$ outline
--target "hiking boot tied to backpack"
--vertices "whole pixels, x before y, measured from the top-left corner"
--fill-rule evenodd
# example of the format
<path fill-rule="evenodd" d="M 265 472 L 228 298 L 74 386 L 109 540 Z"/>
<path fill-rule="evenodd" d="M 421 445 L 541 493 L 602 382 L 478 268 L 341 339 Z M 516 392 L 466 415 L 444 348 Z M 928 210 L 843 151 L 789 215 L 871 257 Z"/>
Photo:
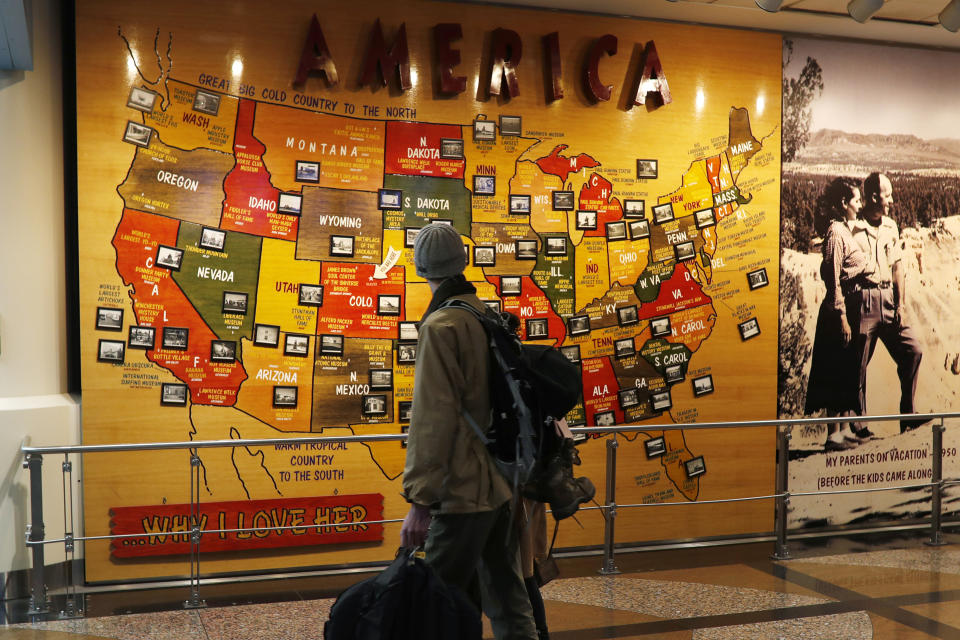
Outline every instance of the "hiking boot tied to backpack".
<path fill-rule="evenodd" d="M 559 449 L 538 462 L 530 481 L 521 487 L 521 492 L 524 497 L 549 504 L 554 517 L 558 521 L 571 516 L 579 509 L 580 504 L 591 501 L 595 496 L 596 488 L 588 477 L 574 477 L 572 465 L 581 463 L 579 455 L 572 439 L 565 438 L 561 441 Z"/>

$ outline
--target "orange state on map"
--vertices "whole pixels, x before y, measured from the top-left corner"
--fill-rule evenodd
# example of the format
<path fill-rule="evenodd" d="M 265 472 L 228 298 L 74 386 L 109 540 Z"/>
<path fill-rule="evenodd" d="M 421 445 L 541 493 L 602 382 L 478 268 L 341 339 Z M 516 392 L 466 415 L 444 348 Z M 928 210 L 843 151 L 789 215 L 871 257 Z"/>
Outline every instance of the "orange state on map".
<path fill-rule="evenodd" d="M 187 150 L 206 148 L 230 153 L 233 142 L 238 99 L 227 94 L 222 94 L 206 88 L 202 89 L 172 79 L 166 81 L 165 86 L 155 85 L 151 87 L 160 93 L 152 112 L 145 115 L 144 124 L 158 131 L 168 145 Z M 202 95 L 197 97 L 198 89 Z"/>
<path fill-rule="evenodd" d="M 314 336 L 307 337 L 309 344 L 306 357 L 284 356 L 285 333 L 280 333 L 278 346 L 259 346 L 247 339 L 241 340 L 244 367 L 249 373 L 249 377 L 241 386 L 235 407 L 282 432 L 310 432 L 312 399 Z M 284 394 L 295 398 L 285 402 Z M 277 406 L 277 399 L 284 406 Z"/>
<path fill-rule="evenodd" d="M 525 160 L 516 163 L 516 173 L 510 181 L 510 193 L 519 194 L 531 194 L 529 225 L 538 233 L 566 233 L 568 223 L 568 216 L 566 211 L 553 211 L 552 191 L 562 189 L 563 183 L 560 178 L 554 175 L 544 173 L 540 167 L 533 161 Z"/>
<path fill-rule="evenodd" d="M 314 334 L 316 330 L 318 310 L 322 309 L 323 295 L 321 290 L 318 298 L 311 295 L 305 300 L 306 304 L 300 304 L 300 284 L 319 286 L 321 266 L 319 262 L 295 259 L 295 243 L 282 240 L 264 239 L 262 244 L 257 292 L 255 317 L 258 324 L 279 326 L 283 332 Z"/>
<path fill-rule="evenodd" d="M 350 337 L 396 339 L 399 331 L 398 322 L 405 319 L 405 270 L 401 267 L 393 267 L 383 279 L 374 278 L 377 265 L 367 264 L 324 262 L 321 271 L 321 284 L 324 288 L 324 303 L 318 313 L 317 334 L 338 334 Z"/>
<path fill-rule="evenodd" d="M 566 335 L 566 326 L 562 318 L 554 311 L 550 301 L 546 295 L 529 276 L 520 277 L 520 295 L 503 295 L 503 277 L 489 276 L 487 281 L 497 287 L 497 292 L 502 302 L 501 306 L 502 310 L 512 313 L 520 319 L 520 336 L 522 340 L 535 341 L 549 340 L 549 343 L 558 345 L 564 342 Z M 542 333 L 544 320 L 546 323 L 546 333 Z"/>
<path fill-rule="evenodd" d="M 170 371 L 180 380 L 188 385 L 191 403 L 232 406 L 235 402 L 240 385 L 248 377 L 240 361 L 222 362 L 211 362 L 212 341 L 217 338 L 199 315 L 195 307 L 173 280 L 169 270 L 153 265 L 159 244 L 176 248 L 179 221 L 146 213 L 125 209 L 113 240 L 117 256 L 117 269 L 125 284 L 132 287 L 131 296 L 137 323 L 156 328 L 156 344 L 162 347 L 146 352 L 149 360 Z M 186 349 L 176 350 L 162 348 L 163 327 L 186 328 L 188 332 Z M 239 355 L 239 344 L 235 352 Z"/>
<path fill-rule="evenodd" d="M 441 158 L 441 140 L 446 139 L 462 139 L 461 127 L 457 125 L 388 121 L 386 125 L 385 158 L 384 173 L 398 175 L 446 177 L 462 179 L 464 175 L 465 159 Z"/>
<path fill-rule="evenodd" d="M 606 224 L 623 219 L 623 212 L 621 202 L 612 196 L 612 184 L 600 175 L 596 173 L 592 173 L 580 191 L 578 201 L 578 210 L 597 211 L 595 229 L 584 230 L 584 237 L 607 237 Z"/>
<path fill-rule="evenodd" d="M 297 238 L 298 220 L 296 216 L 278 212 L 278 200 L 280 191 L 271 184 L 270 175 L 263 163 L 264 145 L 253 136 L 253 126 L 257 103 L 246 99 L 241 99 L 237 115 L 236 138 L 233 152 L 237 163 L 224 182 L 225 197 L 220 228 L 269 237 L 293 240 Z"/>
<path fill-rule="evenodd" d="M 254 135 L 266 148 L 263 159 L 275 187 L 285 192 L 299 192 L 305 183 L 296 181 L 296 162 L 303 161 L 319 163 L 318 181 L 313 186 L 377 192 L 383 181 L 384 123 L 309 111 L 302 109 L 262 102 L 257 104 L 257 116 L 254 126 Z"/>
<path fill-rule="evenodd" d="M 694 278 L 686 268 L 681 265 L 675 265 L 672 275 L 668 279 L 661 282 L 658 297 L 652 302 L 643 304 L 639 310 L 639 318 L 647 319 L 666 315 L 686 309 L 712 304 L 711 298 L 703 292 L 699 282 Z"/>
<path fill-rule="evenodd" d="M 587 154 L 580 154 L 573 156 L 565 156 L 561 154 L 569 145 L 562 144 L 554 147 L 548 155 L 536 160 L 537 165 L 546 173 L 558 176 L 562 183 L 566 183 L 569 174 L 585 169 L 599 167 L 600 163 Z"/>

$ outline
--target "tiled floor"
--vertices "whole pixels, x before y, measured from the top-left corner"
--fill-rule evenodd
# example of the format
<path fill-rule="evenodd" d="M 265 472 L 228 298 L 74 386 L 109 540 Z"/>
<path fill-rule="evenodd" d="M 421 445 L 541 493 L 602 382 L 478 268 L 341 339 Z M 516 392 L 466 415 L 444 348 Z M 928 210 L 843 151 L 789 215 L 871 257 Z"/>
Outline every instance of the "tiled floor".
<path fill-rule="evenodd" d="M 622 575 L 598 576 L 599 557 L 561 560 L 562 576 L 543 590 L 553 640 L 656 638 L 672 640 L 920 640 L 936 638 L 960 639 L 960 536 L 947 536 L 947 547 L 925 547 L 921 535 L 905 534 L 899 537 L 836 538 L 827 543 L 794 544 L 794 559 L 781 562 L 770 560 L 771 544 L 621 554 L 615 559 Z M 86 595 L 87 618 L 0 625 L 0 640 L 75 640 L 109 638 L 124 640 L 294 640 L 319 638 L 335 594 L 365 574 L 333 578 L 300 578 L 292 580 L 205 586 L 203 594 L 210 607 L 185 611 L 179 604 L 187 595 L 183 589 Z M 6 620 L 23 618 L 24 603 L 6 603 Z"/>

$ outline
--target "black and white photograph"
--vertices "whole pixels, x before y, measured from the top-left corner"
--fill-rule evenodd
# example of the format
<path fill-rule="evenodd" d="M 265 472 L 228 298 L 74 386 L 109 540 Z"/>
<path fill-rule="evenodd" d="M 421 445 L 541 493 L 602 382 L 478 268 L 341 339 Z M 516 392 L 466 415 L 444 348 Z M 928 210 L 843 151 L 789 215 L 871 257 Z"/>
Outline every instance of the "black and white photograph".
<path fill-rule="evenodd" d="M 650 236 L 650 230 L 649 223 L 645 218 L 640 220 L 636 220 L 630 221 L 628 226 L 631 240 L 647 238 Z"/>
<path fill-rule="evenodd" d="M 576 222 L 575 227 L 579 230 L 593 230 L 597 229 L 597 212 L 592 210 L 578 210 L 576 213 Z"/>
<path fill-rule="evenodd" d="M 420 232 L 422 228 L 420 227 L 404 227 L 404 246 L 407 248 L 411 248 L 415 245 L 416 239 Z"/>
<path fill-rule="evenodd" d="M 662 435 L 657 437 L 649 438 L 644 442 L 645 452 L 648 459 L 661 456 L 666 452 L 665 439 Z"/>
<path fill-rule="evenodd" d="M 711 208 L 695 211 L 694 214 L 695 226 L 699 229 L 715 225 L 716 223 L 715 210 Z"/>
<path fill-rule="evenodd" d="M 556 191 L 552 191 L 552 209 L 555 211 L 573 211 L 575 207 L 575 195 L 573 190 L 558 190 Z"/>
<path fill-rule="evenodd" d="M 230 313 L 246 315 L 248 306 L 248 294 L 244 292 L 240 292 L 224 291 L 222 299 L 222 313 Z"/>
<path fill-rule="evenodd" d="M 330 256 L 339 257 L 354 257 L 354 236 L 350 236 L 330 235 Z"/>
<path fill-rule="evenodd" d="M 166 268 L 175 271 L 179 271 L 181 267 L 184 254 L 184 250 L 159 244 L 156 256 L 155 263 L 157 266 Z"/>
<path fill-rule="evenodd" d="M 324 334 L 320 336 L 320 355 L 331 355 L 342 356 L 344 352 L 344 336 L 339 334 Z"/>
<path fill-rule="evenodd" d="M 705 474 L 705 464 L 703 456 L 698 456 L 684 462 L 687 476 L 689 478 L 696 477 Z"/>
<path fill-rule="evenodd" d="M 440 146 L 440 158 L 447 159 L 456 159 L 460 160 L 464 159 L 464 141 L 459 138 L 442 138 Z"/>
<path fill-rule="evenodd" d="M 309 340 L 310 336 L 305 334 L 287 333 L 285 337 L 283 354 L 287 356 L 302 357 L 307 357 L 309 353 Z"/>
<path fill-rule="evenodd" d="M 300 283 L 298 287 L 298 304 L 302 306 L 323 306 L 324 287 L 321 285 L 304 283 Z"/>
<path fill-rule="evenodd" d="M 124 310 L 120 308 L 101 307 L 97 307 L 96 324 L 96 329 L 110 331 L 122 331 Z"/>
<path fill-rule="evenodd" d="M 674 245 L 675 255 L 678 262 L 688 261 L 694 259 L 696 254 L 694 241 L 687 241 Z"/>
<path fill-rule="evenodd" d="M 365 416 L 379 416 L 386 415 L 387 411 L 387 396 L 383 394 L 362 395 L 362 414 Z"/>
<path fill-rule="evenodd" d="M 500 276 L 500 296 L 519 296 L 521 292 L 522 280 L 520 276 Z"/>
<path fill-rule="evenodd" d="M 211 340 L 210 360 L 214 362 L 234 362 L 236 359 L 236 341 L 220 340 Z"/>
<path fill-rule="evenodd" d="M 510 212 L 511 214 L 522 215 L 529 215 L 531 211 L 531 195 L 511 194 L 509 202 Z"/>
<path fill-rule="evenodd" d="M 450 226 L 453 226 L 453 219 L 435 218 L 431 220 L 430 224 L 442 224 Z"/>
<path fill-rule="evenodd" d="M 377 314 L 384 316 L 399 316 L 401 312 L 401 295 L 385 294 L 379 294 L 378 299 Z"/>
<path fill-rule="evenodd" d="M 548 320 L 545 318 L 528 318 L 526 321 L 526 331 L 527 339 L 531 340 L 548 338 Z"/>
<path fill-rule="evenodd" d="M 413 364 L 416 360 L 417 342 L 398 342 L 397 349 L 397 362 L 401 364 Z"/>
<path fill-rule="evenodd" d="M 133 348 L 150 350 L 154 349 L 156 331 L 155 327 L 143 326 L 130 326 L 128 333 L 128 347 Z"/>
<path fill-rule="evenodd" d="M 403 193 L 402 190 L 388 189 L 378 189 L 378 208 L 382 210 L 402 210 Z"/>
<path fill-rule="evenodd" d="M 614 426 L 616 423 L 615 411 L 604 411 L 595 413 L 593 417 L 594 426 L 603 427 Z"/>
<path fill-rule="evenodd" d="M 199 243 L 199 247 L 210 250 L 217 251 L 223 251 L 225 246 L 226 231 L 208 227 L 203 227 Z"/>
<path fill-rule="evenodd" d="M 626 223 L 623 221 L 605 222 L 605 227 L 606 237 L 608 242 L 626 240 Z"/>
<path fill-rule="evenodd" d="M 618 391 L 618 397 L 620 408 L 625 409 L 637 406 L 640 404 L 639 391 L 635 388 L 630 388 L 626 389 L 622 389 Z"/>
<path fill-rule="evenodd" d="M 298 401 L 298 388 L 295 386 L 273 386 L 273 407 L 278 408 L 296 408 Z"/>
<path fill-rule="evenodd" d="M 124 141 L 144 148 L 149 147 L 150 142 L 154 129 L 132 121 L 128 121 L 126 127 L 123 138 Z"/>
<path fill-rule="evenodd" d="M 501 302 L 498 300 L 483 300 L 484 305 L 488 308 L 497 313 L 501 313 Z"/>
<path fill-rule="evenodd" d="M 576 344 L 559 347 L 561 352 L 571 363 L 581 363 L 581 358 L 580 345 Z"/>
<path fill-rule="evenodd" d="M 618 307 L 617 312 L 618 322 L 619 326 L 627 326 L 637 324 L 639 321 L 637 306 L 635 305 L 627 305 L 629 306 Z"/>
<path fill-rule="evenodd" d="M 650 320 L 651 337 L 659 337 L 671 335 L 671 324 L 669 315 L 664 317 L 654 318 Z"/>
<path fill-rule="evenodd" d="M 412 401 L 399 401 L 397 411 L 397 421 L 403 423 L 409 423 L 412 415 Z"/>
<path fill-rule="evenodd" d="M 98 343 L 98 353 L 97 360 L 103 362 L 109 362 L 120 363 L 124 362 L 125 350 L 125 343 L 122 341 L 100 339 Z"/>
<path fill-rule="evenodd" d="M 489 196 L 495 195 L 496 191 L 496 180 L 495 176 L 481 175 L 473 175 L 473 189 L 474 195 Z"/>
<path fill-rule="evenodd" d="M 522 118 L 518 115 L 500 115 L 500 120 L 499 118 L 501 136 L 520 136 L 522 133 Z"/>
<path fill-rule="evenodd" d="M 256 346 L 275 348 L 279 345 L 280 327 L 277 325 L 261 324 L 255 324 L 253 344 Z"/>
<path fill-rule="evenodd" d="M 369 388 L 373 390 L 391 390 L 393 387 L 393 369 L 369 369 Z"/>
<path fill-rule="evenodd" d="M 619 339 L 614 341 L 614 352 L 615 358 L 619 359 L 636 356 L 634 337 L 629 337 L 627 338 Z"/>
<path fill-rule="evenodd" d="M 302 194 L 281 192 L 278 197 L 278 212 L 298 216 L 301 214 L 302 206 Z"/>
<path fill-rule="evenodd" d="M 127 106 L 145 113 L 152 113 L 158 94 L 152 91 L 138 87 L 133 87 L 128 97 Z"/>
<path fill-rule="evenodd" d="M 214 116 L 218 115 L 221 97 L 220 95 L 197 89 L 193 103 L 193 110 L 209 115 Z"/>
<path fill-rule="evenodd" d="M 476 119 L 473 124 L 473 141 L 496 141 L 496 123 L 491 120 Z"/>
<path fill-rule="evenodd" d="M 637 179 L 656 179 L 658 176 L 658 161 L 655 159 L 637 159 L 636 163 L 637 165 Z"/>
<path fill-rule="evenodd" d="M 590 332 L 590 319 L 588 315 L 582 315 L 578 316 L 573 316 L 569 318 L 567 322 L 569 335 L 573 336 L 586 334 Z"/>
<path fill-rule="evenodd" d="M 303 183 L 319 183 L 319 168 L 320 166 L 318 162 L 297 160 L 295 166 L 295 181 Z"/>
<path fill-rule="evenodd" d="M 761 268 L 747 273 L 747 277 L 749 289 L 752 290 L 768 286 L 769 283 L 766 270 L 765 268 Z"/>
<path fill-rule="evenodd" d="M 567 238 L 563 236 L 547 236 L 545 239 L 545 247 L 544 254 L 550 256 L 562 256 L 567 255 Z"/>
<path fill-rule="evenodd" d="M 409 424 L 400 424 L 400 434 L 409 434 Z M 407 441 L 402 439 L 399 443 L 401 448 L 407 448 Z M 409 421 L 411 413 L 408 413 L 407 421 Z M 398 418 L 398 422 L 402 422 L 404 421 Z M 398 404 L 398 412 L 400 408 Z"/>
<path fill-rule="evenodd" d="M 161 405 L 168 406 L 185 406 L 187 402 L 188 388 L 186 384 L 176 383 L 161 383 Z"/>
<path fill-rule="evenodd" d="M 476 267 L 491 267 L 497 264 L 497 248 L 492 246 L 477 245 L 473 247 L 473 265 Z"/>
<path fill-rule="evenodd" d="M 712 393 L 714 390 L 714 386 L 712 376 L 710 374 L 698 377 L 692 379 L 692 385 L 694 398 Z"/>
<path fill-rule="evenodd" d="M 639 199 L 625 199 L 623 202 L 623 214 L 624 218 L 631 218 L 636 219 L 645 217 L 645 200 Z"/>
<path fill-rule="evenodd" d="M 515 244 L 515 256 L 517 260 L 536 260 L 538 253 L 538 244 L 537 240 L 517 240 Z"/>
<path fill-rule="evenodd" d="M 652 216 L 654 224 L 661 225 L 667 222 L 674 220 L 674 212 L 672 203 L 669 202 L 653 206 L 652 211 Z"/>
<path fill-rule="evenodd" d="M 413 321 L 400 321 L 398 324 L 398 339 L 404 341 L 415 341 L 419 338 L 418 331 L 418 323 Z"/>
<path fill-rule="evenodd" d="M 760 334 L 760 331 L 757 319 L 755 317 L 738 324 L 738 327 L 740 334 L 742 340 L 748 340 Z"/>
<path fill-rule="evenodd" d="M 664 372 L 664 377 L 667 383 L 676 383 L 684 380 L 685 376 L 682 365 L 680 364 L 666 366 Z"/>
<path fill-rule="evenodd" d="M 164 327 L 162 331 L 162 348 L 172 350 L 187 350 L 189 341 L 189 328 L 181 327 Z"/>
<path fill-rule="evenodd" d="M 669 390 L 654 392 L 650 394 L 651 409 L 656 412 L 662 412 L 668 410 L 672 407 L 672 403 L 671 394 Z"/>

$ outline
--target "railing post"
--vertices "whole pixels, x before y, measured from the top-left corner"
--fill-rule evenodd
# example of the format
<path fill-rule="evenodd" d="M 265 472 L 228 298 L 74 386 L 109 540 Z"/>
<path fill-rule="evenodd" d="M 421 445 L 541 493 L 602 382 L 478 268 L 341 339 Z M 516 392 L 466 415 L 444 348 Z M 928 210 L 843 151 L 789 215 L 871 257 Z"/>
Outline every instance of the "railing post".
<path fill-rule="evenodd" d="M 45 579 L 44 541 L 45 531 L 43 516 L 42 455 L 36 454 L 29 454 L 25 457 L 24 468 L 29 469 L 31 522 L 28 526 L 27 539 L 31 544 L 33 566 L 31 574 L 31 594 L 28 614 L 41 614 L 49 611 L 49 604 Z"/>
<path fill-rule="evenodd" d="M 792 426 L 780 425 L 777 432 L 777 448 L 776 491 L 777 497 L 775 503 L 775 531 L 776 535 L 775 548 L 772 558 L 778 560 L 785 560 L 791 558 L 787 544 L 787 508 L 789 503 L 788 480 L 789 444 L 791 437 Z"/>
<path fill-rule="evenodd" d="M 932 470 L 931 487 L 932 491 L 931 498 L 931 528 L 930 539 L 924 543 L 931 546 L 942 546 L 946 544 L 943 539 L 941 530 L 943 477 L 942 476 L 942 460 L 943 448 L 942 439 L 945 428 L 942 417 L 939 422 L 932 425 Z"/>
<path fill-rule="evenodd" d="M 190 517 L 189 515 L 191 549 L 190 554 L 190 598 L 183 603 L 184 608 L 191 609 L 205 608 L 208 604 L 200 597 L 199 590 L 200 577 L 199 558 L 201 534 L 199 524 L 200 466 L 201 462 L 196 449 L 191 449 L 190 454 Z"/>
<path fill-rule="evenodd" d="M 606 575 L 617 574 L 621 573 L 614 563 L 614 538 L 616 511 L 615 491 L 616 487 L 616 469 L 618 442 L 616 433 L 613 437 L 607 440 L 606 485 L 606 498 L 607 502 L 605 512 L 604 563 L 599 573 Z"/>

